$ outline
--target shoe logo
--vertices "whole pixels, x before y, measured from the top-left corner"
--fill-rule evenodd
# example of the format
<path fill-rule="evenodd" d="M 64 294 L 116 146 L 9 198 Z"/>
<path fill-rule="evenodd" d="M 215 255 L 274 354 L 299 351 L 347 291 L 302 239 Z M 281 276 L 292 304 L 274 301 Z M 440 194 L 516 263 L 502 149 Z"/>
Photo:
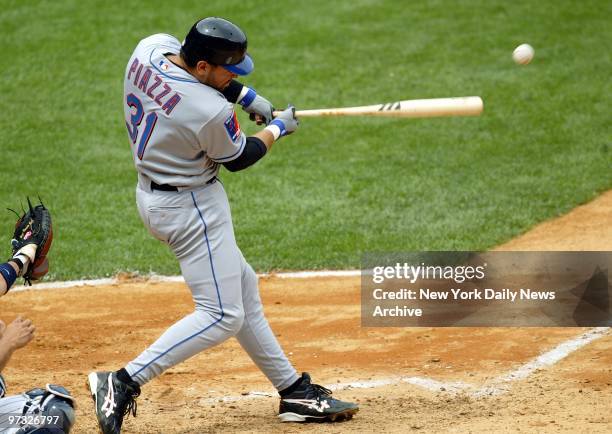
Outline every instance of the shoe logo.
<path fill-rule="evenodd" d="M 117 405 L 114 399 L 114 390 L 112 382 L 112 374 L 108 374 L 108 391 L 104 399 L 104 402 L 101 407 L 101 410 L 107 418 L 114 413 L 114 409 Z"/>
<path fill-rule="evenodd" d="M 309 408 L 317 411 L 323 413 L 326 409 L 331 408 L 327 400 L 322 400 L 296 399 L 284 399 L 285 402 L 303 405 Z"/>
<path fill-rule="evenodd" d="M 329 405 L 327 400 L 323 400 L 318 403 L 318 405 L 313 403 L 313 408 L 320 412 L 324 412 L 324 410 L 330 408 L 330 405 Z"/>

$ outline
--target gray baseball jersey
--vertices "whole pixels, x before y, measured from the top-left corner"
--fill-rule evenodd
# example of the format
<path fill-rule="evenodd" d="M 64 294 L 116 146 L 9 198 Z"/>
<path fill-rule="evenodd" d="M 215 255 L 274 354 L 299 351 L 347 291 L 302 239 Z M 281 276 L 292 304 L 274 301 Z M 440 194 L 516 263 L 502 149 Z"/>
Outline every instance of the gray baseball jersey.
<path fill-rule="evenodd" d="M 186 71 L 169 61 L 164 54 L 179 54 L 181 46 L 177 39 L 168 34 L 157 34 L 140 41 L 126 67 L 124 86 L 124 104 L 125 118 L 137 171 L 158 184 L 166 184 L 183 187 L 195 187 L 203 185 L 219 173 L 219 163 L 230 161 L 240 156 L 246 142 L 246 137 L 240 129 L 233 106 L 221 93 L 211 87 L 202 84 Z"/>
<path fill-rule="evenodd" d="M 195 306 L 194 312 L 174 324 L 160 337 L 125 368 L 132 378 L 142 385 L 171 367 L 204 350 L 234 336 L 275 387 L 281 390 L 294 383 L 299 377 L 282 350 L 264 315 L 257 284 L 256 274 L 244 258 L 236 243 L 228 200 L 222 184 L 216 181 L 220 163 L 233 160 L 243 152 L 246 140 L 237 122 L 233 107 L 220 92 L 199 82 L 187 72 L 171 63 L 164 54 L 180 52 L 178 39 L 158 33 L 139 42 L 126 68 L 124 104 L 126 124 L 139 180 L 136 192 L 137 206 L 143 222 L 153 236 L 168 245 L 179 261 L 182 273 L 191 291 Z M 152 188 L 151 182 L 177 187 L 179 191 L 163 191 Z"/>

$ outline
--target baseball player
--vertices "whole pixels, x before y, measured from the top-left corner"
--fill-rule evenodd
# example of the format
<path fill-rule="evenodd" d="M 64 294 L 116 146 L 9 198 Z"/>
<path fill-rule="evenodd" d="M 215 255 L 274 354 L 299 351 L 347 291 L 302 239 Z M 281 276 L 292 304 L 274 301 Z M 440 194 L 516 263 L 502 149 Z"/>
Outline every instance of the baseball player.
<path fill-rule="evenodd" d="M 75 418 L 74 409 L 74 399 L 64 387 L 47 383 L 45 389 L 38 388 L 32 389 L 22 394 L 5 397 L 6 385 L 4 379 L 0 374 L 0 434 L 22 434 L 35 433 L 58 434 L 69 433 L 74 423 Z M 31 321 L 18 316 L 14 321 L 7 326 L 0 320 L 0 372 L 4 369 L 14 351 L 27 345 L 33 338 L 35 328 Z"/>
<path fill-rule="evenodd" d="M 299 125 L 291 106 L 272 119 L 272 104 L 253 90 L 234 80 L 238 75 L 248 75 L 253 69 L 253 61 L 246 52 L 247 38 L 239 27 L 221 18 L 205 18 L 195 23 L 182 44 L 174 37 L 166 34 L 156 34 L 144 39 L 138 44 L 127 65 L 124 77 L 124 114 L 138 179 L 136 201 L 141 218 L 152 235 L 169 246 L 179 261 L 183 276 L 192 293 L 195 310 L 172 326 L 148 348 L 123 368 L 115 372 L 94 372 L 89 374 L 88 380 L 100 428 L 105 433 L 120 433 L 124 415 L 136 413 L 136 400 L 142 386 L 169 368 L 234 336 L 280 393 L 280 416 L 281 421 L 297 421 L 350 419 L 358 410 L 357 405 L 334 399 L 329 390 L 312 383 L 308 373 L 299 375 L 287 359 L 264 316 L 255 273 L 236 244 L 228 199 L 218 176 L 221 165 L 231 171 L 243 170 L 262 158 L 278 139 L 295 131 Z M 246 137 L 239 126 L 233 103 L 239 104 L 257 120 L 268 125 L 252 136 Z"/>
<path fill-rule="evenodd" d="M 69 433 L 74 423 L 75 418 L 74 409 L 74 399 L 64 387 L 47 383 L 45 389 L 36 388 L 19 395 L 5 397 L 7 387 L 4 378 L 0 374 L 0 434 L 26 434 L 30 433 L 51 434 Z M 25 238 L 16 234 L 17 239 L 13 239 L 13 246 L 19 247 L 8 262 L 0 264 L 0 296 L 5 295 L 19 276 L 24 276 L 30 269 L 30 264 L 36 263 L 39 244 L 45 244 L 46 234 L 36 234 L 32 237 L 31 230 Z M 18 316 L 13 322 L 6 326 L 4 322 L 0 321 L 0 373 L 4 369 L 15 350 L 25 347 L 33 338 L 35 328 L 31 321 Z"/>

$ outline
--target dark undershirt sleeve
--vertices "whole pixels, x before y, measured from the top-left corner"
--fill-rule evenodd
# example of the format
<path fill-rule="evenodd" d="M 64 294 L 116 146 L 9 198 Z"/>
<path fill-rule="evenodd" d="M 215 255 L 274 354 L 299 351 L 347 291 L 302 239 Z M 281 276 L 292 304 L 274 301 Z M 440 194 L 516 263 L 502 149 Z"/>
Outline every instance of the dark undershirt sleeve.
<path fill-rule="evenodd" d="M 267 153 L 267 149 L 263 141 L 255 137 L 247 137 L 245 147 L 243 151 L 239 157 L 231 161 L 223 163 L 224 167 L 231 172 L 239 171 L 247 168 L 252 165 L 260 159 Z"/>
<path fill-rule="evenodd" d="M 239 82 L 233 79 L 228 86 L 220 92 L 225 96 L 228 101 L 235 104 L 237 101 L 244 86 Z"/>

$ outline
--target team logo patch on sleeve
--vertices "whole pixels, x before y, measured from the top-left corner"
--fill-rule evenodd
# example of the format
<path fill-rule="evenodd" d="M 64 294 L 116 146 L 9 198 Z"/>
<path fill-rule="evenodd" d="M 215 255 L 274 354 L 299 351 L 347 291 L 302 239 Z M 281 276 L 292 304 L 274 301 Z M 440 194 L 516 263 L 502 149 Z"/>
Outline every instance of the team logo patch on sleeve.
<path fill-rule="evenodd" d="M 232 113 L 227 119 L 224 123 L 225 128 L 229 136 L 234 143 L 240 138 L 241 134 L 240 126 L 235 112 L 233 110 Z"/>

